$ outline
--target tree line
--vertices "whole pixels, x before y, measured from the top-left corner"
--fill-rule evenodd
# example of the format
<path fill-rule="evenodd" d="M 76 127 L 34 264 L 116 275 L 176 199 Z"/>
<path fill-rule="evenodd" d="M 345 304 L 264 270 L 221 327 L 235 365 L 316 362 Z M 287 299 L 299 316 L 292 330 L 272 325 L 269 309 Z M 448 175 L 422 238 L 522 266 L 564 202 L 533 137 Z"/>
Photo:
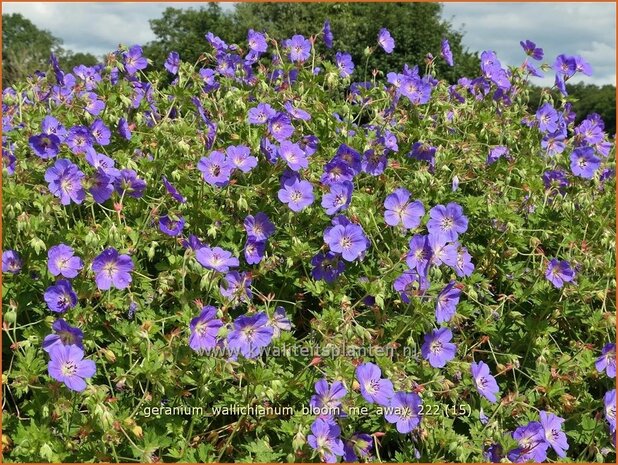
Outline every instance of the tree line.
<path fill-rule="evenodd" d="M 479 72 L 479 51 L 470 51 L 462 45 L 463 34 L 442 18 L 442 4 L 435 3 L 237 3 L 233 11 L 224 11 L 218 3 L 209 3 L 198 8 L 181 9 L 170 7 L 164 10 L 160 18 L 150 20 L 150 26 L 156 38 L 144 46 L 145 55 L 151 59 L 155 67 L 162 68 L 169 52 L 175 50 L 184 61 L 196 62 L 205 50 L 204 32 L 210 31 L 229 43 L 245 43 L 248 29 L 266 32 L 273 37 L 286 38 L 296 34 L 310 36 L 319 34 L 325 20 L 329 20 L 334 37 L 333 49 L 350 52 L 359 69 L 401 70 L 406 63 L 423 65 L 429 52 L 439 55 L 441 39 L 448 38 L 456 66 L 451 68 L 437 59 L 437 72 L 439 77 L 454 82 L 461 76 L 476 76 Z M 61 40 L 47 31 L 41 30 L 20 14 L 3 15 L 3 87 L 7 87 L 39 69 L 46 69 L 51 51 L 58 56 L 62 67 L 69 70 L 79 64 L 91 65 L 102 59 L 87 53 L 77 53 L 63 49 Z M 600 86 L 580 83 L 566 86 L 575 99 L 574 109 L 581 118 L 591 112 L 600 113 L 610 134 L 615 134 L 615 86 L 609 85 Z M 391 54 L 381 53 L 367 54 L 366 44 L 374 42 L 381 27 L 388 28 L 397 45 Z M 317 40 L 318 49 L 324 47 L 322 40 Z M 531 105 L 540 100 L 531 97 Z"/>
<path fill-rule="evenodd" d="M 47 70 L 50 56 L 52 52 L 61 60 L 64 69 L 70 69 L 81 64 L 92 66 L 101 60 L 89 53 L 73 52 L 62 47 L 62 40 L 45 30 L 41 30 L 21 14 L 2 14 L 2 84 L 3 88 L 10 86 L 39 70 Z"/>

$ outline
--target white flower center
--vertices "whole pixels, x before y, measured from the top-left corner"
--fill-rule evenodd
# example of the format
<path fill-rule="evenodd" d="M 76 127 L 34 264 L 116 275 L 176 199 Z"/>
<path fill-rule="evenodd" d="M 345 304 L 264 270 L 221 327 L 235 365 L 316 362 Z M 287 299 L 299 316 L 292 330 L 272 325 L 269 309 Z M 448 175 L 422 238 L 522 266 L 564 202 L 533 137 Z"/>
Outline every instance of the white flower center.
<path fill-rule="evenodd" d="M 435 341 L 433 341 L 430 345 L 430 350 L 432 353 L 436 354 L 442 351 L 443 347 L 443 343 L 437 340 Z"/>
<path fill-rule="evenodd" d="M 67 361 L 62 364 L 61 368 L 61 372 L 63 376 L 67 377 L 71 377 L 75 375 L 77 370 L 77 364 L 73 361 Z"/>

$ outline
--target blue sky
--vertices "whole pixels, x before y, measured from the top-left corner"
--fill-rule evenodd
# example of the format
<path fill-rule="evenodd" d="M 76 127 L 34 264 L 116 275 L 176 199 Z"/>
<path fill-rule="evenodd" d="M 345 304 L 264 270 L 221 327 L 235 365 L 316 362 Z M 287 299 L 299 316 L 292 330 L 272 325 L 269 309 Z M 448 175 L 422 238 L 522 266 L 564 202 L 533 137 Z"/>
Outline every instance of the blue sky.
<path fill-rule="evenodd" d="M 464 33 L 463 44 L 473 51 L 490 49 L 495 50 L 504 64 L 515 65 L 520 63 L 523 56 L 519 44 L 521 39 L 531 39 L 545 50 L 547 59 L 551 61 L 560 53 L 581 55 L 591 63 L 595 74 L 591 77 L 582 77 L 584 82 L 597 84 L 616 83 L 615 47 L 616 43 L 615 3 L 543 3 L 470 2 L 466 3 L 445 3 L 443 17 Z M 108 3 L 2 2 L 4 13 L 20 12 L 39 27 L 48 30 L 64 41 L 65 48 L 101 55 L 116 48 L 119 43 L 127 44 L 144 43 L 154 39 L 147 20 L 159 17 L 166 7 L 185 8 L 199 6 L 199 3 Z M 542 85 L 554 81 L 549 78 L 536 81 Z M 223 8 L 232 9 L 233 4 L 223 4 Z"/>

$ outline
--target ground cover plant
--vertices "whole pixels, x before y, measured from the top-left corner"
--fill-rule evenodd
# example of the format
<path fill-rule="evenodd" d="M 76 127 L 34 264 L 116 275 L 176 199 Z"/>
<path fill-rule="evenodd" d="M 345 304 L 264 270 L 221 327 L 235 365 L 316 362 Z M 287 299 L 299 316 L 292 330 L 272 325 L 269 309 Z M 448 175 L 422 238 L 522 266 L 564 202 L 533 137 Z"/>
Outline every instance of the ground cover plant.
<path fill-rule="evenodd" d="M 446 40 L 423 61 L 397 70 L 373 70 L 334 48 L 328 21 L 317 35 L 276 40 L 251 29 L 244 44 L 228 44 L 210 33 L 205 36 L 203 56 L 192 64 L 171 50 L 163 70 L 151 70 L 140 46 L 121 47 L 98 66 L 62 70 L 52 55 L 49 68 L 3 91 L 3 452 L 6 461 L 249 462 L 615 461 L 615 150 L 598 114 L 576 123 L 564 84 L 575 75 L 593 72 L 581 56 L 544 57 L 542 47 L 523 39 L 521 67 L 505 68 L 491 49 L 482 53 L 479 74 L 450 83 L 435 78 L 436 63 L 456 66 Z M 544 73 L 555 74 L 555 86 L 542 92 L 538 113 L 528 114 L 529 77 Z M 397 44 L 384 28 L 365 54 L 389 54 Z M 317 40 L 326 45 L 327 53 L 315 53 Z"/>

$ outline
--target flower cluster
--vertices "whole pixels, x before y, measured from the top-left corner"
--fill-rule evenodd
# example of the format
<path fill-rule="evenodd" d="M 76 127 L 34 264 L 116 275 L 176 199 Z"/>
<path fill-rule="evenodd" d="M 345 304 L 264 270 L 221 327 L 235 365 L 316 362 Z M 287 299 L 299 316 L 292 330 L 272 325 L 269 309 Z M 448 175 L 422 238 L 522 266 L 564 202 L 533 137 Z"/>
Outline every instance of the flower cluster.
<path fill-rule="evenodd" d="M 509 460 L 515 463 L 523 463 L 531 461 L 538 462 L 544 462 L 547 458 L 547 453 L 550 446 L 554 450 L 559 457 L 566 457 L 566 451 L 569 447 L 565 433 L 561 430 L 564 419 L 552 413 L 540 411 L 540 421 L 533 421 L 524 426 L 519 427 L 513 432 L 512 436 L 518 443 L 518 447 L 508 452 L 507 456 Z"/>
<path fill-rule="evenodd" d="M 218 347 L 229 354 L 231 359 L 236 359 L 239 354 L 248 359 L 256 358 L 260 355 L 262 350 L 270 344 L 274 338 L 279 338 L 282 330 L 291 330 L 291 324 L 283 307 L 276 307 L 271 318 L 263 312 L 252 315 L 241 315 L 227 328 L 227 335 L 224 339 L 219 336 L 221 328 L 226 326 L 220 318 L 216 318 L 217 314 L 217 308 L 210 306 L 205 306 L 199 315 L 191 320 L 190 329 L 189 346 L 195 351 L 200 353 L 213 354 Z"/>

